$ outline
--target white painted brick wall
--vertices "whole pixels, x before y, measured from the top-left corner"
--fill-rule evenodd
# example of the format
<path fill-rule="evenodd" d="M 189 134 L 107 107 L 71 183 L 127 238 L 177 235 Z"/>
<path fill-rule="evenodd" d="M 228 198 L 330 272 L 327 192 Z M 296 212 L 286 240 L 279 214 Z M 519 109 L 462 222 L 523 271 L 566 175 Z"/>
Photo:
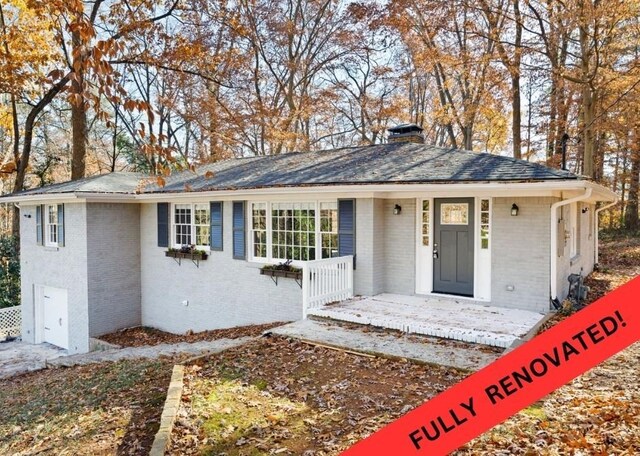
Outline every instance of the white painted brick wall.
<path fill-rule="evenodd" d="M 354 292 L 356 295 L 371 296 L 384 292 L 385 257 L 383 235 L 384 231 L 383 199 L 361 198 L 356 200 L 356 269 L 354 273 Z"/>
<path fill-rule="evenodd" d="M 551 198 L 495 198 L 493 203 L 492 248 L 492 305 L 511 308 L 517 308 L 542 312 L 549 311 L 550 269 L 550 208 L 555 199 Z M 513 202 L 519 206 L 519 213 L 516 217 L 509 215 Z M 513 286 L 515 291 L 508 291 L 507 286 Z"/>
<path fill-rule="evenodd" d="M 112 332 L 116 330 L 141 324 L 140 244 L 140 209 L 138 204 L 102 204 L 92 203 L 87 205 L 88 247 L 88 293 L 89 315 L 89 335 L 93 337 Z"/>
<path fill-rule="evenodd" d="M 410 295 L 415 294 L 415 264 L 416 244 L 415 237 L 416 233 L 415 206 L 415 199 L 390 199 L 384 201 L 384 210 L 383 214 L 384 224 L 384 279 L 384 292 Z M 400 205 L 402 209 L 400 214 L 396 215 L 393 212 L 396 204 Z"/>
<path fill-rule="evenodd" d="M 232 202 L 224 202 L 224 251 L 212 252 L 208 260 L 200 262 L 199 269 L 190 261 L 183 260 L 181 267 L 171 258 L 165 256 L 166 248 L 157 247 L 157 204 L 141 204 L 141 241 L 142 324 L 177 333 L 182 333 L 191 330 L 198 331 L 287 320 L 294 320 L 302 318 L 302 291 L 293 279 L 279 279 L 277 287 L 268 276 L 259 276 L 260 265 L 232 259 L 231 219 L 232 213 Z M 185 299 L 189 302 L 188 307 L 181 304 Z"/>
<path fill-rule="evenodd" d="M 83 203 L 65 204 L 65 247 L 53 248 L 36 245 L 36 205 L 21 204 L 21 286 L 23 313 L 22 334 L 23 340 L 31 343 L 35 342 L 34 297 L 34 285 L 40 285 L 68 289 L 69 353 L 83 353 L 89 351 L 88 336 L 88 300 L 86 208 Z M 24 217 L 29 214 L 30 218 Z"/>

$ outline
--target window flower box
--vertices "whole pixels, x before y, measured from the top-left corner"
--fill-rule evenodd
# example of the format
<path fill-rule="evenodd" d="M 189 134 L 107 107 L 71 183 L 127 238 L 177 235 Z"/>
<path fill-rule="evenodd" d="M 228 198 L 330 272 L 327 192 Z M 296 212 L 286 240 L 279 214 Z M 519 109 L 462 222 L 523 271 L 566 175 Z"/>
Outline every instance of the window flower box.
<path fill-rule="evenodd" d="M 207 260 L 208 254 L 204 251 L 195 249 L 195 248 L 187 246 L 180 249 L 171 248 L 165 252 L 165 256 L 173 258 L 180 266 L 182 259 L 191 260 L 199 268 L 199 262 L 202 261 Z"/>
<path fill-rule="evenodd" d="M 296 280 L 301 287 L 302 280 L 302 269 L 295 267 L 291 266 L 289 262 L 276 265 L 267 265 L 263 266 L 260 270 L 260 274 L 270 277 L 277 286 L 278 282 L 278 278 L 291 278 Z"/>

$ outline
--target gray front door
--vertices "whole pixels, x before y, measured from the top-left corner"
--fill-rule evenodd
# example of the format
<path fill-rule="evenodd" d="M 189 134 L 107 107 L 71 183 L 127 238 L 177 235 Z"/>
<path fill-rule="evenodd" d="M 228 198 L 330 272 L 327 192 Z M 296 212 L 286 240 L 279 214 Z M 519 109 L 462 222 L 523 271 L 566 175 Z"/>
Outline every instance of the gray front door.
<path fill-rule="evenodd" d="M 434 199 L 434 267 L 433 292 L 468 296 L 474 295 L 474 198 L 448 198 L 446 199 Z"/>

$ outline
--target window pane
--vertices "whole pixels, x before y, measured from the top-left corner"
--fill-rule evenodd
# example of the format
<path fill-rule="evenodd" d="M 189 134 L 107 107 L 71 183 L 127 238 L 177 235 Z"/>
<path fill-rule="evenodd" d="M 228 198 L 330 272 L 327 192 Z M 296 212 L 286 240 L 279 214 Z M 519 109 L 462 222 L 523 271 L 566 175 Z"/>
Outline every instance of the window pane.
<path fill-rule="evenodd" d="M 191 232 L 191 213 L 192 209 L 190 204 L 176 204 L 174 207 L 174 222 L 175 244 L 180 246 L 185 245 L 192 245 Z"/>
<path fill-rule="evenodd" d="M 481 199 L 481 222 L 480 229 L 481 245 L 481 249 L 489 249 L 490 225 L 490 201 L 487 199 Z"/>
<path fill-rule="evenodd" d="M 251 223 L 253 235 L 250 237 L 253 243 L 252 252 L 254 257 L 259 258 L 267 258 L 267 241 L 266 220 L 267 214 L 266 203 L 252 203 L 252 219 Z"/>
<path fill-rule="evenodd" d="M 441 224 L 446 225 L 468 225 L 468 204 L 464 203 L 442 203 L 441 206 Z"/>
<path fill-rule="evenodd" d="M 324 202 L 320 204 L 320 241 L 322 246 L 321 253 L 321 258 L 329 258 L 338 256 L 337 217 L 337 202 Z M 313 228 L 315 227 L 315 218 L 310 218 L 309 221 Z M 310 245 L 315 245 L 315 233 L 313 236 L 313 241 L 310 240 Z M 315 229 L 311 229 L 310 231 L 315 231 Z"/>
<path fill-rule="evenodd" d="M 309 259 L 314 259 L 311 252 L 310 247 L 315 247 L 315 203 L 274 203 L 271 212 L 272 233 L 271 237 L 272 241 L 272 255 L 274 260 L 294 260 L 305 261 Z"/>
<path fill-rule="evenodd" d="M 422 223 L 423 221 L 422 230 L 422 242 L 423 246 L 429 246 L 430 219 L 430 200 L 424 200 L 422 206 Z"/>

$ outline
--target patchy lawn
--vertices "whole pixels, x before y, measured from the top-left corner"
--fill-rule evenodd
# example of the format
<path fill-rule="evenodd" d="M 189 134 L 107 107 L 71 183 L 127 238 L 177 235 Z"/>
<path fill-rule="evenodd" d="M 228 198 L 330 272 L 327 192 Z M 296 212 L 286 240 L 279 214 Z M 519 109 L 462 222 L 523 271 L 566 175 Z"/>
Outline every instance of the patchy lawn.
<path fill-rule="evenodd" d="M 288 323 L 289 322 L 278 322 L 266 324 L 246 326 L 193 333 L 183 335 L 168 333 L 157 329 L 146 327 L 139 327 L 129 328 L 106 335 L 100 336 L 101 340 L 123 347 L 131 347 L 150 346 L 162 344 L 174 344 L 184 342 L 190 343 L 202 341 L 208 341 L 225 338 L 234 339 L 245 337 L 255 337 L 272 328 Z"/>
<path fill-rule="evenodd" d="M 173 363 L 168 361 L 151 361 L 138 360 L 70 368 L 44 370 L 0 381 L 0 454 L 48 454 L 53 455 L 146 454 L 157 431 L 171 373 Z"/>
<path fill-rule="evenodd" d="M 356 355 L 272 337 L 266 338 L 210 358 L 201 366 L 187 368 L 185 393 L 173 439 L 171 454 L 246 455 L 277 454 L 335 454 L 461 380 L 467 374 L 451 369 Z"/>

